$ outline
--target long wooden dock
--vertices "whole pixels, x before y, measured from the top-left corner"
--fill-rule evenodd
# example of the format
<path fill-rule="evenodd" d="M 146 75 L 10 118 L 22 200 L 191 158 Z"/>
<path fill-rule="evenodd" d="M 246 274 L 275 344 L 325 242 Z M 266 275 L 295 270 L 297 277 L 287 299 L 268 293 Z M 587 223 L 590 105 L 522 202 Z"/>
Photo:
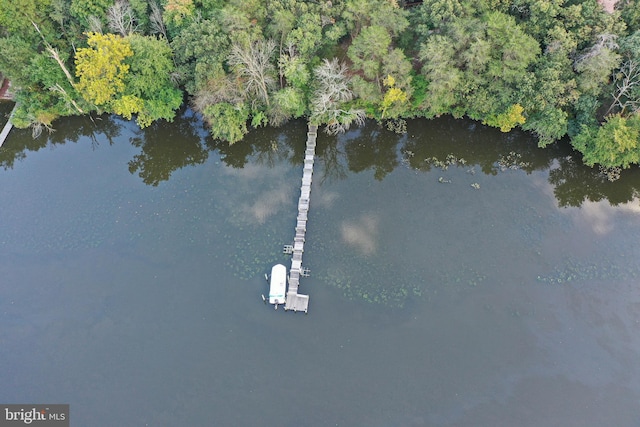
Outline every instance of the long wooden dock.
<path fill-rule="evenodd" d="M 298 202 L 298 213 L 296 221 L 295 234 L 293 245 L 288 246 L 292 255 L 291 266 L 289 273 L 289 284 L 285 306 L 285 310 L 301 311 L 308 312 L 309 295 L 298 294 L 298 289 L 301 277 L 305 275 L 308 270 L 303 267 L 302 262 L 309 208 L 311 187 L 317 134 L 317 126 L 309 124 L 308 129 L 303 172 L 300 195 Z"/>

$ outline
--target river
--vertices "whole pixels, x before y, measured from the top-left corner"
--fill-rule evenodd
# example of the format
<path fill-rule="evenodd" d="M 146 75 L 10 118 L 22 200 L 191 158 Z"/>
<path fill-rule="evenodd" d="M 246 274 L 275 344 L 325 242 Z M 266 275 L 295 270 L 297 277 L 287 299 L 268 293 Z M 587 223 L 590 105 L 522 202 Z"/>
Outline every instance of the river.
<path fill-rule="evenodd" d="M 0 153 L 0 403 L 70 403 L 72 426 L 594 426 L 640 426 L 640 244 L 639 169 L 624 171 L 615 183 L 583 165 L 564 143 L 542 150 L 529 135 L 517 132 L 505 134 L 469 121 L 449 118 L 408 121 L 406 135 L 398 135 L 371 123 L 335 138 L 319 133 L 304 261 L 312 276 L 301 281 L 301 292 L 310 294 L 309 314 L 288 313 L 261 303 L 268 286 L 263 276 L 275 262 L 289 263 L 281 248 L 293 238 L 306 132 L 305 122 L 251 131 L 246 141 L 230 146 L 211 140 L 198 117 L 186 110 L 174 123 L 157 124 L 144 130 L 114 117 L 61 119 L 54 132 L 34 140 L 29 132 L 14 129 Z"/>

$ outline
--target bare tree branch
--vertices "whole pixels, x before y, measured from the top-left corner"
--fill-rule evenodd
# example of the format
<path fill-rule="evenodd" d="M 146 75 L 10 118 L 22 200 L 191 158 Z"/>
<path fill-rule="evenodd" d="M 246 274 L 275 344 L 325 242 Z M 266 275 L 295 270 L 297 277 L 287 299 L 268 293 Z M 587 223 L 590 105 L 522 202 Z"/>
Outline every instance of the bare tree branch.
<path fill-rule="evenodd" d="M 72 86 L 75 87 L 75 83 L 69 71 L 66 67 L 60 56 L 58 51 L 49 44 L 44 37 L 36 23 L 32 21 L 32 23 L 36 30 L 38 32 L 42 39 L 46 49 L 50 56 L 52 58 L 56 61 L 64 73 L 67 79 Z"/>
<path fill-rule="evenodd" d="M 270 39 L 268 40 L 259 40 L 250 44 L 246 47 L 238 44 L 234 44 L 229 55 L 228 62 L 244 80 L 245 91 L 250 95 L 252 95 L 264 102 L 269 108 L 269 90 L 275 86 L 274 67 L 271 61 L 271 57 L 275 51 L 276 43 Z"/>
<path fill-rule="evenodd" d="M 329 134 L 333 135 L 346 132 L 354 122 L 357 126 L 363 126 L 366 116 L 364 111 L 360 109 L 342 110 L 337 109 L 332 111 L 331 110 L 332 116 L 327 123 L 326 132 Z"/>
<path fill-rule="evenodd" d="M 599 35 L 596 43 L 580 55 L 576 57 L 574 64 L 576 67 L 587 59 L 591 58 L 595 56 L 599 55 L 603 48 L 606 48 L 612 51 L 618 49 L 619 46 L 616 41 L 618 36 L 614 34 L 604 33 Z"/>
<path fill-rule="evenodd" d="M 151 1 L 149 4 L 151 9 L 151 13 L 149 17 L 150 20 L 151 30 L 154 33 L 163 35 L 166 40 L 167 36 L 166 28 L 164 23 L 161 9 L 155 1 Z"/>
<path fill-rule="evenodd" d="M 315 69 L 315 74 L 317 85 L 311 101 L 311 120 L 327 124 L 326 132 L 330 134 L 344 133 L 354 122 L 358 125 L 364 124 L 365 114 L 363 110 L 357 109 L 347 110 L 340 108 L 342 104 L 353 99 L 353 93 L 349 87 L 349 81 L 346 65 L 335 58 L 330 61 L 325 59 L 323 63 Z"/>
<path fill-rule="evenodd" d="M 84 114 L 84 112 L 80 107 L 66 91 L 60 84 L 57 84 L 50 88 L 48 88 L 52 91 L 60 93 L 66 101 L 74 107 L 80 114 Z"/>
<path fill-rule="evenodd" d="M 100 33 L 98 34 L 103 34 L 103 25 L 102 21 L 96 16 L 92 15 L 88 17 L 89 31 L 89 32 Z"/>
<path fill-rule="evenodd" d="M 637 61 L 629 60 L 623 63 L 619 71 L 613 75 L 616 82 L 616 91 L 612 94 L 614 98 L 613 102 L 609 108 L 607 114 L 611 112 L 614 107 L 618 106 L 623 113 L 628 108 L 635 112 L 640 105 L 640 98 L 634 97 L 633 91 L 640 85 L 640 65 Z"/>
<path fill-rule="evenodd" d="M 325 59 L 323 63 L 315 69 L 315 75 L 318 86 L 311 102 L 313 115 L 321 116 L 325 115 L 328 111 L 334 109 L 341 103 L 349 101 L 353 98 L 353 93 L 348 86 L 347 68 L 345 64 L 340 62 L 335 58 L 330 61 Z"/>
<path fill-rule="evenodd" d="M 222 73 L 214 78 L 208 80 L 206 87 L 202 88 L 197 92 L 192 101 L 192 106 L 196 111 L 203 112 L 207 107 L 221 102 L 225 102 L 236 105 L 237 104 L 241 104 L 244 100 L 243 95 L 235 84 L 231 77 Z"/>
<path fill-rule="evenodd" d="M 116 0 L 115 4 L 108 8 L 107 13 L 108 26 L 111 30 L 124 36 L 131 34 L 137 30 L 136 20 L 132 8 L 127 0 Z"/>

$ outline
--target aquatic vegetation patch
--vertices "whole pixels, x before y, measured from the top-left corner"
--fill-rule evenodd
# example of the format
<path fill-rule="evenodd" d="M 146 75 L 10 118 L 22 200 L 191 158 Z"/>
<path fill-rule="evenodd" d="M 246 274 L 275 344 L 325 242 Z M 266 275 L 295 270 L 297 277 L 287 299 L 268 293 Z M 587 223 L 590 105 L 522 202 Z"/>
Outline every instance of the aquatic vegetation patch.
<path fill-rule="evenodd" d="M 444 171 L 448 170 L 449 166 L 465 166 L 468 162 L 463 158 L 459 158 L 452 154 L 448 154 L 443 161 L 441 160 L 434 156 L 434 157 L 424 159 L 424 163 L 427 170 L 430 170 L 432 167 L 440 169 Z"/>
<path fill-rule="evenodd" d="M 531 163 L 529 162 L 522 161 L 522 154 L 512 151 L 507 154 L 502 156 L 501 156 L 497 163 L 499 168 L 502 173 L 509 170 L 517 170 L 527 168 L 531 166 Z"/>
<path fill-rule="evenodd" d="M 397 134 L 403 135 L 407 133 L 407 123 L 405 119 L 399 118 L 391 119 L 385 121 L 386 129 Z"/>
<path fill-rule="evenodd" d="M 430 300 L 437 295 L 442 295 L 447 292 L 453 293 L 465 292 L 483 284 L 487 278 L 487 274 L 480 269 L 464 265 L 458 265 L 449 269 L 442 269 L 427 273 L 422 269 L 401 267 L 388 260 L 388 256 L 381 255 L 374 257 L 355 260 L 351 263 L 343 258 L 336 257 L 327 260 L 331 267 L 325 269 L 316 276 L 322 284 L 338 289 L 346 299 L 389 307 L 402 308 L 412 299 L 419 298 L 426 298 Z"/>
<path fill-rule="evenodd" d="M 609 259 L 602 259 L 597 262 L 587 262 L 570 259 L 566 261 L 564 265 L 556 267 L 548 274 L 536 276 L 539 282 L 551 284 L 560 284 L 598 280 L 598 281 L 625 280 L 637 280 L 640 276 L 640 268 L 636 265 L 621 265 Z"/>
<path fill-rule="evenodd" d="M 415 275 L 400 277 L 386 272 L 393 272 L 393 266 L 389 265 L 385 268 L 367 269 L 365 265 L 359 265 L 346 271 L 342 269 L 330 269 L 317 276 L 321 283 L 339 289 L 345 298 L 354 301 L 358 300 L 373 304 L 402 309 L 411 297 L 422 297 L 424 286 L 424 279 Z"/>
<path fill-rule="evenodd" d="M 622 169 L 619 167 L 606 167 L 602 165 L 599 165 L 599 176 L 606 178 L 608 181 L 613 182 L 619 179 L 621 175 Z"/>
<path fill-rule="evenodd" d="M 448 270 L 442 270 L 436 271 L 434 275 L 437 279 L 435 283 L 435 287 L 440 288 L 462 285 L 469 287 L 475 287 L 483 283 L 487 276 L 483 273 L 474 268 L 463 265 L 457 266 L 455 272 Z"/>
<path fill-rule="evenodd" d="M 225 245 L 229 250 L 226 266 L 233 274 L 236 277 L 243 280 L 248 280 L 262 275 L 269 270 L 271 266 L 277 263 L 282 263 L 286 265 L 289 261 L 289 257 L 282 254 L 283 242 L 283 237 L 270 232 L 261 232 L 257 229 L 252 232 L 244 232 L 244 229 L 239 228 L 236 233 L 230 233 L 224 234 L 223 239 Z"/>
<path fill-rule="evenodd" d="M 424 159 L 424 169 L 429 170 L 432 168 L 437 168 L 444 172 L 448 171 L 450 166 L 457 167 L 467 167 L 467 161 L 461 157 L 460 158 L 452 154 L 448 154 L 443 161 L 441 160 L 434 156 L 434 157 Z M 438 176 L 438 182 L 442 184 L 450 184 L 454 182 L 453 179 L 442 176 Z M 466 168 L 465 173 L 469 175 L 476 175 L 476 167 Z M 480 183 L 476 182 L 472 182 L 468 185 L 475 190 L 480 190 Z M 410 158 L 406 158 L 407 163 Z"/>

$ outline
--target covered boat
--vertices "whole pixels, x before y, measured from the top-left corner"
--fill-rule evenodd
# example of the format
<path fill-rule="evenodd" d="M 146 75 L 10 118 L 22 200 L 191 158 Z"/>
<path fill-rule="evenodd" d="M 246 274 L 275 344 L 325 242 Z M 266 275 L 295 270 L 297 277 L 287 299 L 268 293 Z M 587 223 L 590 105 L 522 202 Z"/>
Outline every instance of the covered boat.
<path fill-rule="evenodd" d="M 269 299 L 269 303 L 276 305 L 276 309 L 278 304 L 285 304 L 286 287 L 287 275 L 287 270 L 285 266 L 281 264 L 277 264 L 272 267 L 270 281 Z"/>

